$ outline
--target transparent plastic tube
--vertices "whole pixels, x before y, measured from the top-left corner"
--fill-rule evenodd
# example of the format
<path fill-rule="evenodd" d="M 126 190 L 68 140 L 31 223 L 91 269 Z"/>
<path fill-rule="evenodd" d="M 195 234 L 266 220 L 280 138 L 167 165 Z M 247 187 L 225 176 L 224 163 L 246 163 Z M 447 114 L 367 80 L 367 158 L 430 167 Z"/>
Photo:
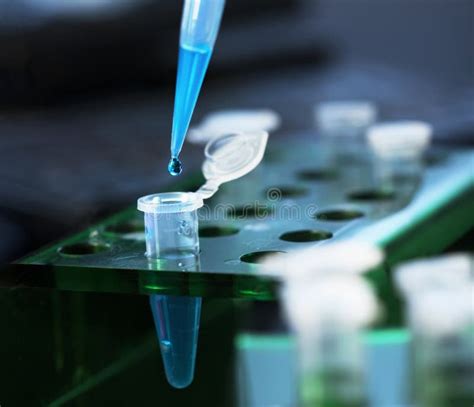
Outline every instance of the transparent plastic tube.
<path fill-rule="evenodd" d="M 142 197 L 138 199 L 137 208 L 144 213 L 145 226 L 146 254 L 149 259 L 160 260 L 171 260 L 188 256 L 194 256 L 199 253 L 198 222 L 197 210 L 203 206 L 203 199 L 208 199 L 214 195 L 222 184 L 235 180 L 247 174 L 256 168 L 262 160 L 268 140 L 268 133 L 264 131 L 230 134 L 215 138 L 208 142 L 205 149 L 205 158 L 202 169 L 206 182 L 195 192 L 172 192 L 155 194 Z"/>
<path fill-rule="evenodd" d="M 318 104 L 315 108 L 314 112 L 315 124 L 319 132 L 321 138 L 328 152 L 327 161 L 337 164 L 346 164 L 348 159 L 352 159 L 356 160 L 361 151 L 365 146 L 365 134 L 367 129 L 374 124 L 377 118 L 377 109 L 374 103 L 367 101 L 355 101 L 335 101 Z"/>
<path fill-rule="evenodd" d="M 167 260 L 179 259 L 188 256 L 196 256 L 199 251 L 198 222 L 197 209 L 203 206 L 203 201 L 201 197 L 194 193 L 173 192 L 150 195 L 143 197 L 138 200 L 138 209 L 144 213 L 146 246 L 146 254 L 149 259 L 154 260 Z"/>
<path fill-rule="evenodd" d="M 181 296 L 154 294 L 149 299 L 157 337 L 161 352 L 164 370 L 168 381 L 171 386 L 181 389 L 190 385 L 193 380 L 197 353 L 197 347 L 199 334 L 201 307 L 202 301 L 201 297 Z M 174 264 L 172 270 L 183 272 L 200 271 L 200 261 L 199 256 L 187 257 L 167 261 Z M 142 281 L 144 290 L 161 292 L 161 284 L 152 278 L 155 274 L 151 272 L 152 276 L 146 281 Z M 160 270 L 156 263 L 149 263 L 150 270 Z"/>
<path fill-rule="evenodd" d="M 419 292 L 408 299 L 408 315 L 413 336 L 412 351 L 412 357 L 414 376 L 414 396 L 416 405 L 420 407 L 443 407 L 471 405 L 474 399 L 474 314 L 472 308 L 474 288 L 472 284 L 461 287 L 452 287 L 432 289 Z"/>
<path fill-rule="evenodd" d="M 432 130 L 430 125 L 426 123 L 417 121 L 401 121 L 395 122 L 384 123 L 372 126 L 367 132 L 367 140 L 373 154 L 374 162 L 374 183 L 377 189 L 390 190 L 399 189 L 405 186 L 415 185 L 421 178 L 423 170 L 423 155 L 429 145 L 431 140 Z"/>
<path fill-rule="evenodd" d="M 353 407 L 364 407 L 368 405 L 368 399 L 365 381 L 366 374 L 365 369 L 366 359 L 363 347 L 362 334 L 356 330 L 336 330 L 329 326 L 324 328 L 322 333 L 313 343 L 314 348 L 311 353 L 313 364 L 305 367 L 301 372 L 300 393 L 300 405 L 305 407 L 322 406 Z M 308 357 L 308 352 L 303 352 L 302 357 Z"/>
<path fill-rule="evenodd" d="M 417 407 L 442 407 L 468 405 L 474 400 L 474 301 L 474 265 L 472 257 L 466 254 L 455 254 L 409 262 L 398 267 L 395 273 L 395 282 L 405 301 L 406 320 L 412 334 L 411 357 L 413 376 L 412 394 Z"/>
<path fill-rule="evenodd" d="M 363 328 L 372 322 L 377 313 L 377 305 L 374 293 L 362 277 L 356 275 L 340 274 L 314 281 L 293 283 L 284 287 L 282 295 L 288 319 L 297 336 L 299 360 L 300 390 L 300 406 L 366 406 L 368 402 L 366 382 L 366 360 L 362 342 Z"/>

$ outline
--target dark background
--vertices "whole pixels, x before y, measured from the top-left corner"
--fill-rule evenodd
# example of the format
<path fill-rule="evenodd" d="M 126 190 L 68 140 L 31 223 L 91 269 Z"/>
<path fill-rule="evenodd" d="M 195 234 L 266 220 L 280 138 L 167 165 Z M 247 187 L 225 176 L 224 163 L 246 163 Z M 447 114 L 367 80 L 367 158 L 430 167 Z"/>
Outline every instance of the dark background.
<path fill-rule="evenodd" d="M 10 260 L 88 224 L 106 214 L 133 203 L 138 196 L 154 192 L 171 180 L 166 170 L 168 155 L 181 7 L 183 2 L 171 0 L 0 0 L 0 206 L 0 260 Z M 283 125 L 276 137 L 292 137 L 292 133 L 313 127 L 312 107 L 322 100 L 365 98 L 375 100 L 381 108 L 382 119 L 401 118 L 421 118 L 434 123 L 437 143 L 474 144 L 474 2 L 470 0 L 228 0 L 220 34 L 194 119 L 195 123 L 209 111 L 227 108 L 273 108 L 283 117 Z M 187 143 L 183 156 L 187 173 L 198 166 L 202 152 Z"/>

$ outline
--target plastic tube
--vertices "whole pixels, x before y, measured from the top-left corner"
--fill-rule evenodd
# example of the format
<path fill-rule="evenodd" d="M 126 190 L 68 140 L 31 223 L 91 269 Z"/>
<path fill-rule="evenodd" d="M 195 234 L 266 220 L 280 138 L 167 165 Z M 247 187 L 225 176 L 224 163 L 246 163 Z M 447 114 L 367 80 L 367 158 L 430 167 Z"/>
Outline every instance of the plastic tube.
<path fill-rule="evenodd" d="M 431 141 L 432 133 L 432 129 L 430 125 L 426 123 L 418 121 L 399 121 L 373 125 L 367 132 L 367 141 L 373 153 L 374 159 L 374 182 L 377 188 L 384 190 L 392 190 L 396 189 L 407 184 L 413 184 L 421 178 L 423 167 L 422 158 Z"/>
<path fill-rule="evenodd" d="M 148 258 L 152 260 L 167 259 L 169 260 L 178 259 L 188 256 L 196 256 L 199 251 L 198 224 L 197 209 L 203 206 L 203 201 L 201 197 L 195 193 L 171 192 L 144 196 L 138 200 L 138 210 L 144 212 L 146 247 L 146 254 Z"/>
<path fill-rule="evenodd" d="M 317 279 L 311 283 L 303 282 L 290 284 L 283 289 L 282 296 L 289 322 L 297 336 L 299 360 L 300 388 L 300 406 L 366 406 L 368 401 L 365 377 L 366 360 L 362 342 L 363 328 L 372 322 L 377 314 L 377 302 L 374 293 L 362 277 L 350 274 L 337 274 L 321 279 Z"/>

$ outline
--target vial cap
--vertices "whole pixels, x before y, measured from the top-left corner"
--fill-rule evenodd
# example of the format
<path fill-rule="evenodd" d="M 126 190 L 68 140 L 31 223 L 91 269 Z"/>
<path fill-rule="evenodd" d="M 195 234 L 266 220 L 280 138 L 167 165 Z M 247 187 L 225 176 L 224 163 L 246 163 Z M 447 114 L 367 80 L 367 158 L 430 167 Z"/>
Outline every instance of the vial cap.
<path fill-rule="evenodd" d="M 177 213 L 193 211 L 203 206 L 203 199 L 198 194 L 191 192 L 168 192 L 164 193 L 159 193 L 145 196 L 138 199 L 137 204 L 137 209 L 143 212 L 148 213 L 162 214 L 167 213 Z"/>
<path fill-rule="evenodd" d="M 432 336 L 437 336 L 454 335 L 463 332 L 473 324 L 474 312 L 473 305 L 474 287 L 472 282 L 461 287 L 451 287 L 427 289 L 412 297 L 408 303 L 408 311 L 411 325 L 414 330 L 421 335 Z"/>
<path fill-rule="evenodd" d="M 287 281 L 302 281 L 313 280 L 317 278 L 339 273 L 354 274 L 361 274 L 381 264 L 384 257 L 383 252 L 376 246 L 367 242 L 356 240 L 342 240 L 337 242 L 329 243 L 318 246 L 296 251 L 274 257 L 270 257 L 262 264 L 262 272 L 267 274 L 276 275 Z"/>
<path fill-rule="evenodd" d="M 301 283 L 285 285 L 282 291 L 282 296 L 289 321 L 295 331 L 302 333 L 316 333 L 325 327 L 339 327 L 345 329 L 358 329 L 368 325 L 374 321 L 378 314 L 378 304 L 372 288 L 361 276 L 344 274 L 346 275 L 335 275 L 309 283 Z"/>
<path fill-rule="evenodd" d="M 270 132 L 275 130 L 280 126 L 281 120 L 279 115 L 273 111 L 266 108 L 261 110 L 233 110 L 214 112 L 205 117 L 200 126 L 191 128 L 187 136 L 187 140 L 196 144 L 205 144 L 209 141 L 215 138 L 229 133 L 265 131 Z"/>
<path fill-rule="evenodd" d="M 377 109 L 375 104 L 369 101 L 334 101 L 319 104 L 315 108 L 315 120 L 318 127 L 323 130 L 344 127 L 367 127 L 371 125 L 376 121 L 377 113 Z"/>
<path fill-rule="evenodd" d="M 429 145 L 432 137 L 432 126 L 427 123 L 419 121 L 399 121 L 397 122 L 389 122 L 375 125 L 369 128 L 367 134 L 367 140 L 373 152 L 377 155 L 382 157 L 405 156 L 417 155 L 422 154 Z"/>
<path fill-rule="evenodd" d="M 472 257 L 466 254 L 453 254 L 444 256 L 437 257 L 415 261 L 403 264 L 396 269 L 394 276 L 396 286 L 405 297 L 414 296 L 423 291 L 438 288 L 459 287 L 465 285 L 474 278 L 474 261 Z"/>
<path fill-rule="evenodd" d="M 205 154 L 206 158 L 203 164 L 202 169 L 203 174 L 207 181 L 211 181 L 215 183 L 220 184 L 239 178 L 253 170 L 262 160 L 265 150 L 268 138 L 268 133 L 264 131 L 257 131 L 255 132 L 249 132 L 224 135 L 209 141 L 205 149 Z"/>

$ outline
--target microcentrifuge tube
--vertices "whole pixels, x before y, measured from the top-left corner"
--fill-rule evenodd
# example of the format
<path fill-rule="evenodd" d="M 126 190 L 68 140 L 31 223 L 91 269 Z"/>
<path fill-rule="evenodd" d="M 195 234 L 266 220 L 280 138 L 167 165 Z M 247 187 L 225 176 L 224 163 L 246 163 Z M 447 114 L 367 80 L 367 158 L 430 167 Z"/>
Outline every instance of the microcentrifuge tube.
<path fill-rule="evenodd" d="M 363 328 L 375 319 L 377 312 L 377 304 L 375 295 L 362 277 L 357 275 L 340 274 L 316 279 L 312 282 L 292 282 L 283 288 L 282 295 L 288 319 L 296 334 L 298 344 L 300 383 L 300 405 L 305 407 L 314 406 L 366 406 L 368 401 L 365 383 L 366 371 L 366 361 L 362 339 Z M 350 392 L 345 391 L 350 388 Z"/>
<path fill-rule="evenodd" d="M 203 206 L 203 199 L 198 195 L 191 192 L 169 192 L 149 195 L 139 198 L 137 208 L 144 213 L 146 248 L 146 254 L 149 260 L 156 260 L 156 261 L 177 259 L 185 257 L 192 257 L 197 255 L 199 251 L 198 224 L 198 219 L 197 210 Z"/>
<path fill-rule="evenodd" d="M 452 287 L 427 289 L 407 298 L 408 312 L 408 317 L 413 339 L 411 356 L 414 375 L 414 392 L 416 405 L 422 407 L 445 407 L 471 405 L 474 398 L 474 355 L 473 351 L 474 335 L 474 330 L 472 302 L 474 286 L 471 282 L 462 287 Z"/>
<path fill-rule="evenodd" d="M 421 177 L 423 168 L 422 161 L 423 154 L 429 146 L 432 133 L 432 129 L 430 125 L 426 123 L 418 121 L 398 121 L 378 124 L 371 127 L 367 132 L 367 140 L 374 157 L 374 167 L 375 182 L 380 189 L 391 190 L 398 189 L 401 185 L 416 181 Z"/>

